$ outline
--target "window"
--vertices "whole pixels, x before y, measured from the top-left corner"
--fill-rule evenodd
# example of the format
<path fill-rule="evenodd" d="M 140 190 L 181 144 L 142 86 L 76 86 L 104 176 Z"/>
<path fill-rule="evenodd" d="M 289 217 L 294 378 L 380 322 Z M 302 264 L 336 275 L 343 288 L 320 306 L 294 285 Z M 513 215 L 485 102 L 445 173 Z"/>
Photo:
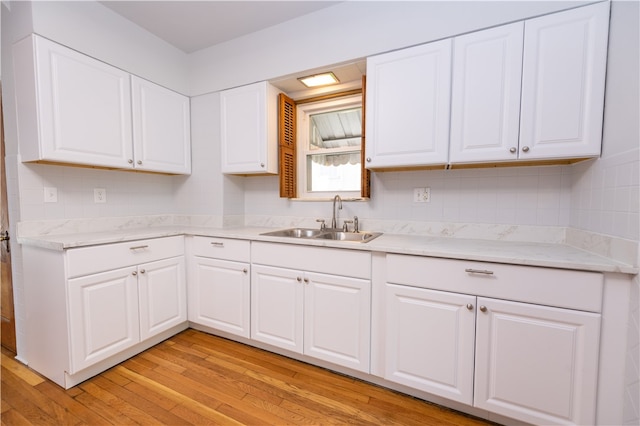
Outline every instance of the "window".
<path fill-rule="evenodd" d="M 280 196 L 290 198 L 315 199 L 328 199 L 339 193 L 344 198 L 369 198 L 369 172 L 363 167 L 363 99 L 362 94 L 349 94 L 339 94 L 328 99 L 313 99 L 296 102 L 284 95 L 280 95 L 279 139 L 280 149 Z"/>

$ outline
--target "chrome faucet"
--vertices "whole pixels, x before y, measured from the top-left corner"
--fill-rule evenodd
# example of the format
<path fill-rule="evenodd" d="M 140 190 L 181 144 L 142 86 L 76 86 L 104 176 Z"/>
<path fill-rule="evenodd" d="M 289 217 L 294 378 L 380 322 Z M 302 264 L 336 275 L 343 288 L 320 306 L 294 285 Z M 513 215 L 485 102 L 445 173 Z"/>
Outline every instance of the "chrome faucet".
<path fill-rule="evenodd" d="M 340 202 L 338 203 L 338 209 L 342 210 L 342 201 L 340 196 L 339 195 L 335 195 L 333 199 L 333 214 L 331 224 L 331 228 L 335 229 L 336 227 L 337 229 L 336 212 L 336 201 Z"/>

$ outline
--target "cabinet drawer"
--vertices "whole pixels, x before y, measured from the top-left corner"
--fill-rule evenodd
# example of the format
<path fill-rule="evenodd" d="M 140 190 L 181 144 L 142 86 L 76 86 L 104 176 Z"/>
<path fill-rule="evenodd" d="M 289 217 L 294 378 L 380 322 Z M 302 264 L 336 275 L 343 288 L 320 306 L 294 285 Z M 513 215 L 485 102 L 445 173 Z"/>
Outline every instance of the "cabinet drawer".
<path fill-rule="evenodd" d="M 599 273 L 548 268 L 513 265 L 390 254 L 387 258 L 387 282 L 431 289 L 449 291 L 516 301 L 596 312 L 600 312 L 602 303 L 603 276 Z"/>
<path fill-rule="evenodd" d="M 197 256 L 244 262 L 250 262 L 250 241 L 246 240 L 240 240 L 210 237 L 205 237 L 195 236 L 193 239 L 193 254 Z"/>
<path fill-rule="evenodd" d="M 184 255 L 184 241 L 182 236 L 175 236 L 163 238 L 140 240 L 72 249 L 66 250 L 67 274 L 69 278 L 130 266 L 171 257 Z"/>
<path fill-rule="evenodd" d="M 336 249 L 330 248 L 302 246 L 298 245 L 280 244 L 253 242 L 251 247 L 251 257 L 252 263 L 328 274 L 367 279 L 371 279 L 371 253 L 362 251 Z"/>

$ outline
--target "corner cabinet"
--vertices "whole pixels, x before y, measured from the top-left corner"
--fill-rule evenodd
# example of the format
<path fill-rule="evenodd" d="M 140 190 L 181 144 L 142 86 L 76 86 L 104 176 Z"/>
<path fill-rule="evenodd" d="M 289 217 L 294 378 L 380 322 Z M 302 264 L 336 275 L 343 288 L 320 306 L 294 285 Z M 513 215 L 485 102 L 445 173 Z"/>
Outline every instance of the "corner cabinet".
<path fill-rule="evenodd" d="M 386 255 L 386 282 L 380 284 L 382 311 L 373 314 L 384 319 L 380 350 L 383 362 L 382 376 L 387 380 L 515 419 L 536 424 L 595 424 L 595 416 L 603 278 L 601 274 L 585 272 L 396 255 Z"/>
<path fill-rule="evenodd" d="M 30 367 L 62 386 L 68 388 L 187 328 L 187 296 L 183 236 L 153 239 L 69 249 L 62 252 L 31 247 L 23 247 L 25 261 L 42 266 L 25 271 L 25 297 L 27 308 L 27 349 Z"/>
<path fill-rule="evenodd" d="M 15 44 L 13 48 L 18 130 L 21 161 L 26 162 L 46 162 L 120 169 L 139 170 L 188 175 L 191 171 L 190 115 L 189 98 L 131 75 L 127 72 L 36 35 L 32 35 Z"/>
<path fill-rule="evenodd" d="M 277 102 L 278 90 L 267 82 L 261 82 L 226 90 L 220 92 L 221 134 L 221 167 L 222 173 L 231 174 L 278 174 L 278 160 L 277 123 L 278 106 Z"/>
<path fill-rule="evenodd" d="M 366 167 L 372 169 L 446 164 L 448 160 L 450 103 L 451 59 L 451 39 L 440 41 L 367 58 L 366 105 L 366 127 L 367 143 L 365 149 Z"/>
<path fill-rule="evenodd" d="M 250 338 L 250 241 L 196 236 L 187 238 L 187 243 L 190 248 L 190 264 L 188 272 L 189 310 L 189 319 L 191 323 L 238 336 Z"/>
<path fill-rule="evenodd" d="M 253 242 L 252 247 L 251 325 L 251 336 L 253 340 L 363 372 L 369 373 L 371 284 L 370 277 L 371 256 L 368 252 L 262 243 Z"/>

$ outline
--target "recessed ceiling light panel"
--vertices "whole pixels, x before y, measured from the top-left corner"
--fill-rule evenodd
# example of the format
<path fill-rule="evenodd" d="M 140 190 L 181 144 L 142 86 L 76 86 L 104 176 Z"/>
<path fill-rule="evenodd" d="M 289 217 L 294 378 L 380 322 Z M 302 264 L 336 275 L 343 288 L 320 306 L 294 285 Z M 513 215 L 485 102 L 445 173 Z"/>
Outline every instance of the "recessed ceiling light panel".
<path fill-rule="evenodd" d="M 339 81 L 335 75 L 331 72 L 319 74 L 298 78 L 299 81 L 307 87 L 312 88 L 310 87 L 315 87 L 329 85 L 339 83 Z"/>

